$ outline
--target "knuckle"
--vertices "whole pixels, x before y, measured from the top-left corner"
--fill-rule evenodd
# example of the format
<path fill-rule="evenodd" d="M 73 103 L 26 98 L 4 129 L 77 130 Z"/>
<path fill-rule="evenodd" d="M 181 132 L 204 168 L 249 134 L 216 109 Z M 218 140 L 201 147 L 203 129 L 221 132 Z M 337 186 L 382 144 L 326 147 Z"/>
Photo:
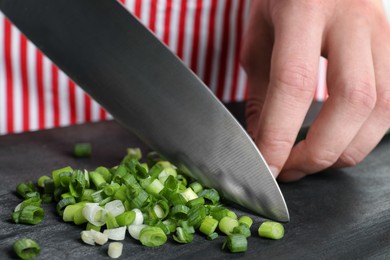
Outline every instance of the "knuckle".
<path fill-rule="evenodd" d="M 310 151 L 309 150 L 308 156 L 308 160 L 309 164 L 313 165 L 317 168 L 321 169 L 322 170 L 327 168 L 331 166 L 336 162 L 339 157 L 339 154 L 334 151 L 327 149 L 318 149 Z"/>
<path fill-rule="evenodd" d="M 341 98 L 343 98 L 347 104 L 351 106 L 355 112 L 359 113 L 359 112 L 363 115 L 367 115 L 374 109 L 376 102 L 376 92 L 374 84 L 370 81 L 366 80 L 360 80 L 349 83 L 350 87 L 346 87 L 341 94 Z"/>
<path fill-rule="evenodd" d="M 361 162 L 363 160 L 364 156 L 362 153 L 356 150 L 355 152 L 350 151 L 346 151 L 342 153 L 339 159 L 339 160 L 344 167 L 351 167 L 355 166 Z"/>
<path fill-rule="evenodd" d="M 313 90 L 316 84 L 316 73 L 312 67 L 304 63 L 296 63 L 287 65 L 283 68 L 276 72 L 274 77 L 270 77 L 272 82 L 272 78 L 274 84 L 271 83 L 272 86 L 277 88 L 285 94 L 302 99 L 311 99 L 313 94 Z"/>
<path fill-rule="evenodd" d="M 281 131 L 275 131 L 271 132 L 266 133 L 268 134 L 263 133 L 260 137 L 261 138 L 261 142 L 260 147 L 265 147 L 269 153 L 274 154 L 279 154 L 282 152 L 290 151 L 294 143 L 294 139 L 289 139 L 286 135 L 286 134 Z"/>
<path fill-rule="evenodd" d="M 378 108 L 385 112 L 386 113 L 390 113 L 390 89 L 385 89 L 387 90 L 384 90 L 379 93 L 378 92 L 377 100 L 377 104 Z"/>

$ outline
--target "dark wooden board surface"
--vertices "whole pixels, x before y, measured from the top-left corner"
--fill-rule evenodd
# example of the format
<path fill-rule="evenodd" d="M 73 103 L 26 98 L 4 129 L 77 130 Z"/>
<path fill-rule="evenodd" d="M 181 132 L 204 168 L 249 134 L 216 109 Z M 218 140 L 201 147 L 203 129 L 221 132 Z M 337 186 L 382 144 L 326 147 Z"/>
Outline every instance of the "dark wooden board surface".
<path fill-rule="evenodd" d="M 280 185 L 291 215 L 291 222 L 284 224 L 286 231 L 285 237 L 279 241 L 271 241 L 257 237 L 257 227 L 264 219 L 232 206 L 237 215 L 248 214 L 255 219 L 247 253 L 231 254 L 220 249 L 223 241 L 222 235 L 216 241 L 209 241 L 200 235 L 196 235 L 192 243 L 184 245 L 177 244 L 171 239 L 163 246 L 156 248 L 143 247 L 128 236 L 124 241 L 123 259 L 221 259 L 241 258 L 256 259 L 390 259 L 390 137 L 386 136 L 365 161 L 356 167 L 340 170 L 329 170 L 294 183 Z M 108 166 L 115 166 L 124 155 L 127 147 L 142 147 L 145 153 L 149 149 L 134 136 L 114 121 L 108 121 L 30 133 L 19 134 L 0 137 L 0 259 L 12 259 L 16 257 L 12 250 L 12 243 L 22 237 L 30 237 L 38 241 L 43 250 L 37 259 L 109 259 L 107 255 L 107 245 L 94 247 L 83 244 L 80 239 L 80 233 L 84 227 L 65 223 L 55 213 L 54 204 L 44 205 L 46 215 L 43 222 L 35 226 L 12 224 L 10 216 L 14 208 L 21 200 L 15 192 L 16 185 L 21 181 L 36 180 L 39 176 L 50 173 L 54 169 L 69 165 L 74 168 L 91 169 L 101 165 Z M 72 158 L 71 151 L 76 142 L 90 142 L 93 146 L 93 157 L 85 159 Z"/>

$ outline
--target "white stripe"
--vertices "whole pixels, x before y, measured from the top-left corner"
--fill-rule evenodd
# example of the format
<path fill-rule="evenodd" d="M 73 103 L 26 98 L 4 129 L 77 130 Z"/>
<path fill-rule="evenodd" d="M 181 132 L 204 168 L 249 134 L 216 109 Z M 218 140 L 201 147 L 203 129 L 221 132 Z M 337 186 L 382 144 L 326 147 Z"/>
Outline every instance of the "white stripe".
<path fill-rule="evenodd" d="M 213 52 L 212 64 L 211 75 L 210 87 L 213 92 L 216 93 L 217 87 L 219 68 L 220 54 L 222 37 L 223 19 L 224 11 L 226 7 L 226 2 L 224 1 L 218 1 L 217 3 L 217 7 L 215 21 L 215 30 Z"/>
<path fill-rule="evenodd" d="M 135 0 L 126 0 L 125 4 L 124 6 L 132 13 L 134 13 L 135 5 Z"/>
<path fill-rule="evenodd" d="M 23 93 L 21 77 L 20 64 L 20 33 L 16 27 L 13 24 L 11 27 L 11 54 L 13 85 L 13 114 L 14 132 L 17 133 L 22 132 L 23 128 L 23 98 L 22 93 Z"/>
<path fill-rule="evenodd" d="M 147 27 L 149 27 L 150 13 L 151 7 L 150 9 L 151 1 L 149 0 L 143 0 L 142 2 L 141 13 L 141 17 L 140 17 L 143 24 Z"/>
<path fill-rule="evenodd" d="M 318 77 L 318 81 L 317 90 L 316 94 L 317 94 L 315 98 L 317 101 L 321 101 L 325 100 L 326 79 L 326 72 L 327 62 L 325 58 L 321 57 L 320 60 L 319 64 Z"/>
<path fill-rule="evenodd" d="M 387 17 L 390 23 L 390 1 L 388 0 L 383 0 L 383 2 L 386 14 L 387 14 Z"/>
<path fill-rule="evenodd" d="M 194 34 L 194 24 L 196 7 L 196 0 L 188 0 L 186 16 L 185 21 L 185 28 L 183 47 L 183 62 L 188 66 L 190 66 L 191 62 L 191 55 L 193 51 L 192 47 Z"/>
<path fill-rule="evenodd" d="M 4 16 L 0 11 L 0 135 L 6 134 L 7 132 L 7 127 L 6 122 L 7 124 L 6 113 L 7 113 L 6 106 L 6 89 L 5 74 L 4 45 Z"/>
<path fill-rule="evenodd" d="M 96 122 L 94 121 L 99 121 L 99 117 L 100 107 L 97 102 L 93 99 L 92 98 L 91 107 L 91 121 Z"/>
<path fill-rule="evenodd" d="M 156 25 L 155 30 L 156 31 L 155 33 L 157 37 L 161 40 L 163 39 L 165 22 L 166 8 L 166 0 L 158 0 L 157 3 Z"/>
<path fill-rule="evenodd" d="M 69 99 L 69 95 L 68 78 L 60 69 L 58 72 L 58 85 L 59 91 L 58 89 L 59 97 L 59 105 L 60 117 L 59 122 L 60 126 L 65 126 L 70 124 L 70 114 Z"/>
<path fill-rule="evenodd" d="M 52 128 L 54 124 L 53 119 L 53 97 L 52 84 L 51 77 L 52 79 L 51 66 L 52 64 L 50 60 L 45 56 L 43 56 L 43 81 L 45 108 L 45 128 Z"/>
<path fill-rule="evenodd" d="M 231 95 L 232 83 L 234 71 L 235 52 L 236 48 L 236 35 L 237 27 L 236 29 L 237 21 L 238 7 L 239 1 L 232 1 L 232 7 L 230 11 L 229 18 L 229 22 L 230 26 L 229 29 L 228 50 L 227 64 L 226 65 L 227 67 L 225 75 L 224 74 L 225 80 L 225 85 L 224 85 L 222 101 L 227 102 L 233 101 L 235 100 L 231 100 Z"/>
<path fill-rule="evenodd" d="M 180 8 L 180 0 L 173 0 L 172 3 L 171 18 L 170 23 L 170 27 L 168 30 L 170 34 L 169 42 L 169 46 L 171 50 L 175 53 L 177 53 L 178 35 L 179 26 Z"/>
<path fill-rule="evenodd" d="M 201 18 L 200 22 L 199 43 L 199 48 L 198 69 L 197 67 L 198 76 L 202 79 L 204 79 L 204 70 L 206 57 L 207 49 L 208 36 L 209 18 L 211 8 L 210 6 L 211 4 L 211 0 L 203 0 L 202 5 Z"/>
<path fill-rule="evenodd" d="M 76 111 L 76 122 L 79 123 L 83 123 L 85 120 L 84 105 L 85 107 L 84 100 L 84 93 L 82 89 L 77 85 L 76 84 L 75 93 Z"/>
<path fill-rule="evenodd" d="M 38 116 L 38 99 L 36 79 L 36 47 L 29 41 L 27 41 L 27 71 L 28 75 L 29 95 L 29 123 L 30 129 L 31 131 L 38 130 L 39 127 L 38 122 L 39 121 Z"/>
<path fill-rule="evenodd" d="M 246 83 L 247 81 L 246 74 L 242 67 L 240 65 L 238 81 L 237 83 L 238 85 L 237 89 L 237 93 L 234 101 L 243 101 L 245 98 Z M 242 16 L 244 20 L 242 27 L 242 31 L 244 31 L 246 27 L 248 20 L 250 10 L 251 0 L 245 0 L 244 3 L 244 13 Z"/>

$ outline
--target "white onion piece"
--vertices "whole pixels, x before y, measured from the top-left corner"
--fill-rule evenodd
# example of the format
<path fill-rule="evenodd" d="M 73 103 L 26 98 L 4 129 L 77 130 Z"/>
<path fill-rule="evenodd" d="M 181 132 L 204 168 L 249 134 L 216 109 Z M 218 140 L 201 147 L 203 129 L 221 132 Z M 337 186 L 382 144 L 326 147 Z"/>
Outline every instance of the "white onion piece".
<path fill-rule="evenodd" d="M 120 227 L 112 229 L 107 229 L 102 233 L 107 235 L 109 239 L 113 240 L 117 240 L 117 241 L 126 239 L 125 238 L 126 231 L 126 227 L 125 226 L 121 227 Z"/>
<path fill-rule="evenodd" d="M 111 242 L 109 245 L 108 250 L 108 254 L 110 258 L 119 258 L 121 256 L 123 248 L 123 244 L 119 242 Z"/>
<path fill-rule="evenodd" d="M 132 212 L 133 210 L 136 214 L 135 218 L 132 224 L 133 225 L 138 225 L 143 224 L 144 218 L 142 213 L 141 210 L 140 210 L 136 208 L 132 210 Z"/>
<path fill-rule="evenodd" d="M 91 245 L 95 245 L 95 242 L 93 233 L 89 231 L 84 230 L 84 231 L 81 232 L 81 238 L 84 243 Z"/>
<path fill-rule="evenodd" d="M 105 206 L 105 210 L 110 213 L 115 217 L 125 212 L 125 208 L 121 200 L 115 200 L 108 202 Z"/>
<path fill-rule="evenodd" d="M 106 212 L 105 209 L 99 206 L 98 203 L 86 203 L 86 204 L 83 209 L 82 213 L 85 218 L 92 224 L 96 226 L 103 226 L 105 223 L 105 216 Z"/>
<path fill-rule="evenodd" d="M 148 225 L 142 224 L 136 225 L 132 224 L 128 226 L 128 231 L 131 237 L 132 237 L 137 240 L 139 240 L 140 233 L 143 228 L 147 226 Z"/>
<path fill-rule="evenodd" d="M 93 235 L 95 243 L 99 245 L 105 245 L 103 244 L 107 243 L 108 239 L 108 235 L 103 233 L 102 232 L 91 229 L 92 230 L 90 230 Z"/>

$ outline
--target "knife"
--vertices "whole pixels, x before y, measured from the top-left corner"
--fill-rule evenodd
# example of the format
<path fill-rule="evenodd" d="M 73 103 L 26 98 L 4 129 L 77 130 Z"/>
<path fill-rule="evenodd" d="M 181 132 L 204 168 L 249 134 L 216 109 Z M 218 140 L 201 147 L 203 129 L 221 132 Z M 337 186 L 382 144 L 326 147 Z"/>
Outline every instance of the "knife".
<path fill-rule="evenodd" d="M 114 0 L 0 0 L 0 10 L 40 49 L 61 69 L 99 103 L 121 123 L 137 136 L 147 145 L 173 162 L 188 175 L 197 179 L 205 185 L 219 190 L 225 198 L 268 218 L 285 222 L 289 221 L 289 213 L 283 196 L 263 157 L 243 128 L 204 84 L 162 43 L 118 2 Z"/>

